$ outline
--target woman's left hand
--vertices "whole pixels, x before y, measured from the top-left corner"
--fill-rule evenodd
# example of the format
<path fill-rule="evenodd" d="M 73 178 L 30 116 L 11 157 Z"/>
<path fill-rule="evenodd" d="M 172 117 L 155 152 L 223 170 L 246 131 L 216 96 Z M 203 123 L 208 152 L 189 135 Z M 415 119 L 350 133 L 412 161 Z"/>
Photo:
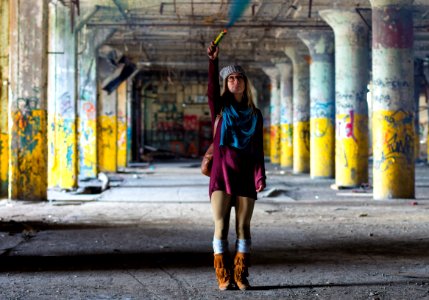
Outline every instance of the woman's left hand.
<path fill-rule="evenodd" d="M 265 186 L 266 185 L 262 184 L 256 189 L 256 192 L 260 192 L 264 190 Z"/>

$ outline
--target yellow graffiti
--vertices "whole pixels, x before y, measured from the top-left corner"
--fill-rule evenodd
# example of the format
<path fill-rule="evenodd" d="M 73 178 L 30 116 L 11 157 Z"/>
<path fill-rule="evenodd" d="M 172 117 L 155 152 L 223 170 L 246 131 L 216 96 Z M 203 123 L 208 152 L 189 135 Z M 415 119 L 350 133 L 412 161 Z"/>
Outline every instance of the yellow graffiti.
<path fill-rule="evenodd" d="M 103 172 L 117 172 L 117 121 L 116 116 L 98 116 L 98 127 L 99 133 L 97 137 L 98 161 L 99 170 Z"/>
<path fill-rule="evenodd" d="M 414 144 L 414 118 L 412 112 L 406 112 L 402 110 L 392 111 L 379 110 L 373 112 L 373 158 L 374 164 L 373 171 L 374 199 L 407 198 L 414 198 L 415 193 Z"/>
<path fill-rule="evenodd" d="M 310 122 L 306 121 L 307 122 L 296 122 L 294 125 L 293 146 L 293 173 L 308 173 L 310 170 Z"/>
<path fill-rule="evenodd" d="M 281 124 L 280 143 L 281 150 L 280 151 L 280 166 L 283 167 L 292 167 L 293 165 L 293 125 L 291 124 Z"/>
<path fill-rule="evenodd" d="M 337 124 L 336 147 L 336 160 L 335 158 L 336 166 L 335 168 L 336 172 L 336 183 L 338 186 L 349 187 L 355 187 L 368 182 L 368 128 L 367 130 L 368 118 L 366 115 L 346 114 L 340 114 L 336 116 Z"/>
<path fill-rule="evenodd" d="M 334 162 L 334 147 L 335 143 L 334 132 L 334 127 L 330 119 L 326 118 L 312 118 L 310 121 L 310 174 L 312 178 L 322 177 L 327 178 L 333 178 L 335 165 Z"/>
<path fill-rule="evenodd" d="M 24 115 L 21 111 L 14 112 L 11 140 L 11 163 L 9 187 L 9 198 L 13 199 L 32 200 L 47 200 L 47 122 L 45 110 L 31 110 Z"/>
<path fill-rule="evenodd" d="M 271 125 L 270 132 L 270 157 L 271 163 L 275 164 L 279 164 L 280 162 L 280 125 Z"/>

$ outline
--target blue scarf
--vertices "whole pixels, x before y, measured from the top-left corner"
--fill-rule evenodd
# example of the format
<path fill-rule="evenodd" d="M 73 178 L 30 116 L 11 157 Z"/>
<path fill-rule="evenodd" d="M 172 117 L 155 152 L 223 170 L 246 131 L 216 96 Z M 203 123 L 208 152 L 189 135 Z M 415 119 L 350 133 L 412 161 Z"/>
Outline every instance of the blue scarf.
<path fill-rule="evenodd" d="M 255 132 L 257 120 L 257 115 L 253 113 L 252 107 L 244 110 L 236 110 L 232 105 L 228 105 L 223 108 L 222 115 L 223 120 L 221 128 L 220 146 L 228 145 L 240 149 L 245 149 L 248 145 L 252 136 Z"/>

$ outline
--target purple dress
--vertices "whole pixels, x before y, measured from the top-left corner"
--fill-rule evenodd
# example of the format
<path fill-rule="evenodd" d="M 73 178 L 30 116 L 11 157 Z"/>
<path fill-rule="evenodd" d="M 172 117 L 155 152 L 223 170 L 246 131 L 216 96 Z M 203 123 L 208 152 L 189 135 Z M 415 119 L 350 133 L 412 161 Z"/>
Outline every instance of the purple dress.
<path fill-rule="evenodd" d="M 220 146 L 220 141 L 222 118 L 218 122 L 215 136 L 213 142 L 213 163 L 210 176 L 209 193 L 210 199 L 213 191 L 223 191 L 232 196 L 242 196 L 257 199 L 256 188 L 263 184 L 265 187 L 265 171 L 263 145 L 263 120 L 261 112 L 257 108 L 257 121 L 255 133 L 251 138 L 249 145 L 245 150 L 227 146 Z M 212 126 L 213 128 L 216 117 L 222 110 L 224 104 L 220 94 L 218 59 L 209 60 L 208 91 L 208 101 L 211 113 Z"/>

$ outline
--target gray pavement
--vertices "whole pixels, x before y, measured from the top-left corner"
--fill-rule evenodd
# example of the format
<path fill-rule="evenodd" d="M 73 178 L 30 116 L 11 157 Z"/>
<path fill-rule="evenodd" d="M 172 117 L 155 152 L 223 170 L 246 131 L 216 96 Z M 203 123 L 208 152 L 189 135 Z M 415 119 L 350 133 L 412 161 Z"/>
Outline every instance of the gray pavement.
<path fill-rule="evenodd" d="M 0 200 L 0 299 L 429 299 L 429 168 L 425 165 L 416 165 L 416 199 L 395 199 L 387 201 L 373 201 L 370 186 L 348 190 L 332 190 L 333 180 L 312 180 L 306 175 L 294 175 L 288 170 L 280 170 L 268 165 L 268 187 L 259 197 L 252 222 L 253 250 L 249 279 L 254 289 L 244 292 L 235 290 L 222 292 L 217 289 L 212 262 L 211 242 L 213 229 L 207 191 L 208 178 L 199 174 L 198 161 L 183 161 L 175 163 L 156 163 L 151 166 L 129 168 L 120 173 L 109 174 L 110 188 L 100 194 L 75 194 L 54 190 L 49 191 L 49 201 L 41 203 Z M 234 237 L 234 215 L 232 215 L 229 242 L 233 251 Z M 99 186 L 100 182 L 88 181 L 81 184 Z"/>

